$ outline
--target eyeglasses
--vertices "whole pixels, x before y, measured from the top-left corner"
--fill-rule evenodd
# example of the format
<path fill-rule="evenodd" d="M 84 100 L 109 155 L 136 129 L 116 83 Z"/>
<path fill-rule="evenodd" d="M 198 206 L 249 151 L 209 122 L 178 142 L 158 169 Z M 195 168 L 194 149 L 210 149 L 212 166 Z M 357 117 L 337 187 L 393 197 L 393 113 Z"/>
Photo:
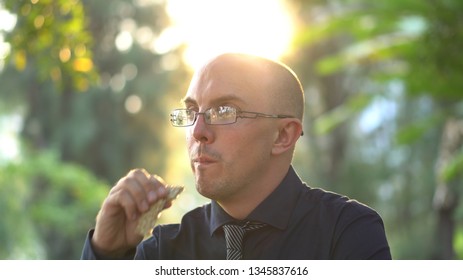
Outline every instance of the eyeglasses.
<path fill-rule="evenodd" d="M 259 117 L 266 118 L 294 118 L 293 116 L 287 115 L 278 115 L 259 113 L 257 112 L 241 111 L 231 106 L 216 106 L 208 109 L 201 113 L 188 109 L 176 109 L 172 111 L 170 115 L 171 119 L 170 120 L 173 126 L 178 127 L 185 127 L 193 125 L 196 121 L 199 115 L 204 115 L 204 119 L 206 124 L 213 125 L 226 125 L 235 123 L 237 120 L 237 118 L 250 118 L 254 119 Z"/>

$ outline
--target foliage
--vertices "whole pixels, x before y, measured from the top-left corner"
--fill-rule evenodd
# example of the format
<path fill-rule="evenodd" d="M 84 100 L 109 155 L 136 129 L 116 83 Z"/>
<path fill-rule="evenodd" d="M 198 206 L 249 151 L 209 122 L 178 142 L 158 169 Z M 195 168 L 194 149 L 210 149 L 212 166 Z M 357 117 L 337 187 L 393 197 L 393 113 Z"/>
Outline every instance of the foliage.
<path fill-rule="evenodd" d="M 42 152 L 34 155 L 24 155 L 23 159 L 0 166 L 0 212 L 9 214 L 4 215 L 0 223 L 1 252 L 0 259 L 79 259 L 86 232 L 93 226 L 95 217 L 102 202 L 107 192 L 107 184 L 96 178 L 84 168 L 74 164 L 63 164 L 53 152 Z M 81 244 L 75 242 L 81 239 Z"/>
<path fill-rule="evenodd" d="M 330 1 L 295 1 L 300 7 L 304 23 L 296 39 L 295 63 L 306 76 L 301 77 L 307 86 L 310 129 L 306 129 L 312 136 L 310 151 L 315 151 L 309 177 L 328 184 L 328 188 L 359 198 L 383 212 L 394 258 L 441 258 L 436 232 L 440 231 L 436 205 L 432 203 L 438 180 L 448 185 L 452 197 L 461 195 L 459 179 L 463 173 L 461 147 L 440 162 L 440 172 L 435 172 L 437 163 L 442 156 L 441 143 L 445 138 L 445 125 L 450 118 L 461 119 L 463 99 L 462 86 L 463 57 L 457 51 L 463 49 L 463 2 L 457 0 L 439 1 L 421 1 L 417 0 L 395 1 L 334 0 Z M 461 224 L 461 216 L 450 213 L 450 220 Z M 461 250 L 461 241 L 453 243 L 456 251 Z M 351 106 L 362 99 L 361 106 Z M 461 240 L 461 232 L 456 236 Z"/>
<path fill-rule="evenodd" d="M 103 1 L 63 1 L 59 0 L 21 1 L 0 0 L 9 11 L 18 15 L 17 24 L 11 32 L 5 33 L 5 39 L 11 46 L 10 56 L 0 74 L 0 114 L 21 115 L 20 139 L 32 154 L 40 155 L 48 151 L 54 155 L 52 160 L 49 156 L 42 167 L 53 166 L 58 167 L 79 166 L 79 170 L 113 184 L 131 169 L 141 167 L 161 175 L 165 174 L 167 165 L 175 162 L 166 146 L 176 139 L 168 129 L 167 113 L 181 97 L 188 81 L 189 71 L 180 61 L 181 49 L 159 54 L 153 50 L 154 40 L 169 23 L 162 2 L 117 0 L 108 5 Z M 32 163 L 25 159 L 21 164 L 10 167 L 19 185 L 25 187 L 14 189 L 21 192 L 20 200 L 4 211 L 11 222 L 5 222 L 0 236 L 5 236 L 10 247 L 2 257 L 15 258 L 58 258 L 65 259 L 78 257 L 85 233 L 91 226 L 96 213 L 95 208 L 81 199 L 62 211 L 64 201 L 74 201 L 74 185 L 68 186 L 49 171 L 52 167 L 43 171 L 46 175 L 21 176 Z M 21 223 L 13 223 L 14 219 L 25 208 L 23 201 L 31 202 L 27 208 L 32 218 L 24 218 Z M 62 226 L 70 221 L 86 223 L 78 230 Z M 69 172 L 57 168 L 69 178 L 78 174 L 76 170 Z M 82 196 L 93 195 L 92 191 L 82 186 Z M 33 248 L 31 252 L 11 251 L 16 248 Z M 129 45 L 120 46 L 121 38 L 125 38 Z M 180 183 L 178 175 L 174 172 L 174 181 Z M 47 190 L 41 196 L 38 190 L 43 188 Z M 23 229 L 24 233 L 12 236 Z"/>
<path fill-rule="evenodd" d="M 14 32 L 6 34 L 6 40 L 10 42 L 12 51 L 10 56 L 17 70 L 24 71 L 29 63 L 35 63 L 39 79 L 43 81 L 50 79 L 60 88 L 64 87 L 63 82 L 71 78 L 71 87 L 83 91 L 89 87 L 89 80 L 95 82 L 96 76 L 91 49 L 92 38 L 87 29 L 83 3 L 79 0 L 68 1 L 62 0 L 29 1 L 5 0 L 5 8 L 17 16 L 17 20 Z"/>
<path fill-rule="evenodd" d="M 0 74 L 0 114 L 18 114 L 22 116 L 21 140 L 28 148 L 19 161 L 0 166 L 0 213 L 7 213 L 0 223 L 0 258 L 78 258 L 86 231 L 91 225 L 108 185 L 95 178 L 113 183 L 130 169 L 140 167 L 167 177 L 168 182 L 193 182 L 184 150 L 180 149 L 181 132 L 170 130 L 166 117 L 169 111 L 183 95 L 190 73 L 181 60 L 182 49 L 157 51 L 156 40 L 169 24 L 163 1 L 113 0 L 109 6 L 105 1 L 66 0 L 0 0 L 4 7 L 19 16 L 15 28 L 3 37 L 11 46 L 10 55 Z M 347 195 L 373 206 L 383 216 L 394 259 L 438 259 L 435 231 L 439 224 L 433 200 L 437 179 L 453 183 L 457 195 L 461 195 L 459 180 L 463 171 L 461 147 L 435 172 L 445 122 L 450 118 L 462 119 L 462 81 L 463 57 L 459 53 L 463 49 L 462 20 L 463 2 L 458 0 L 434 1 L 406 0 L 375 1 L 357 0 L 287 0 L 299 5 L 298 19 L 303 25 L 296 39 L 294 52 L 287 60 L 306 86 L 307 107 L 305 135 L 300 141 L 295 160 L 301 175 L 315 187 L 324 187 Z M 460 203 L 452 216 L 457 221 L 453 243 L 458 258 L 462 258 L 463 243 L 461 221 L 463 208 Z M 185 194 L 180 198 L 185 211 L 195 206 L 197 197 Z M 166 212 L 163 218 L 178 220 L 179 213 Z"/>

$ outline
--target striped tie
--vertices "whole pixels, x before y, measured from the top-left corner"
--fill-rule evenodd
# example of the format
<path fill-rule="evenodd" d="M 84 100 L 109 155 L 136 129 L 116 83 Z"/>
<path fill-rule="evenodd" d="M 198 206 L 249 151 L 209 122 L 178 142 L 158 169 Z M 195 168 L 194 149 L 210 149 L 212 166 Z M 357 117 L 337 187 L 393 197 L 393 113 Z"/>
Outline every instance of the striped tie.
<path fill-rule="evenodd" d="M 227 253 L 227 260 L 237 260 L 242 259 L 242 241 L 244 236 L 247 232 L 261 228 L 265 226 L 265 224 L 254 222 L 247 221 L 244 225 L 228 224 L 223 226 L 225 234 Z"/>

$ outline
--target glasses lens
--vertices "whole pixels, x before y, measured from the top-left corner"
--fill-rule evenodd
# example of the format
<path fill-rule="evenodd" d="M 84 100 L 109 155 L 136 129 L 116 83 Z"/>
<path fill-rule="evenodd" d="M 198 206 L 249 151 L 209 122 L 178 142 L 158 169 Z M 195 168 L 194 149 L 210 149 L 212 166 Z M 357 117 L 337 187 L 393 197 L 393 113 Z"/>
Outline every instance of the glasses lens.
<path fill-rule="evenodd" d="M 205 112 L 205 118 L 207 123 L 217 125 L 230 124 L 236 122 L 236 109 L 232 107 L 228 106 L 221 106 L 217 107 L 211 108 Z"/>
<path fill-rule="evenodd" d="M 171 121 L 172 125 L 177 126 L 188 126 L 192 124 L 193 124 L 195 116 L 194 112 L 186 109 L 177 109 L 172 112 L 170 116 L 171 116 Z"/>

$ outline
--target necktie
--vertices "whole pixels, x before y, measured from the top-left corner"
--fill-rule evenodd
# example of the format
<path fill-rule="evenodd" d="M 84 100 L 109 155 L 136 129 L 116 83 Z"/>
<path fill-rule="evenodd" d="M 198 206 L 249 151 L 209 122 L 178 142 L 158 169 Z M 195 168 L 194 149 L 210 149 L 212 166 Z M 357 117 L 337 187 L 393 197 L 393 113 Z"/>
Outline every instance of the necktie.
<path fill-rule="evenodd" d="M 244 225 L 230 224 L 224 225 L 223 227 L 225 234 L 227 253 L 227 260 L 237 260 L 242 259 L 242 241 L 244 236 L 247 232 L 261 228 L 265 226 L 265 224 L 254 222 L 247 221 Z"/>

